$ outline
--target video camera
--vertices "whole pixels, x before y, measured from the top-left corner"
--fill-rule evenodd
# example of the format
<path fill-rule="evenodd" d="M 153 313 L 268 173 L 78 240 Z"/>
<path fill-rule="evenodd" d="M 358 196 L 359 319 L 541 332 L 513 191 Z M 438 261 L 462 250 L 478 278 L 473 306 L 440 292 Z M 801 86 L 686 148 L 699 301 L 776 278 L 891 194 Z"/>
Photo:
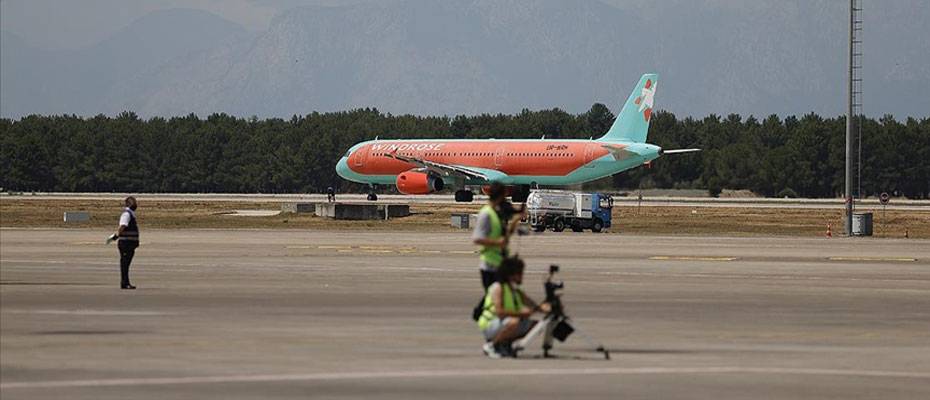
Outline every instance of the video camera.
<path fill-rule="evenodd" d="M 515 215 L 522 212 L 526 205 L 521 206 L 520 208 L 516 208 L 511 202 L 504 200 L 499 206 L 498 213 L 501 220 L 505 221 L 509 221 Z"/>
<path fill-rule="evenodd" d="M 544 282 L 544 286 L 546 295 L 546 299 L 545 301 L 551 304 L 555 302 L 559 302 L 559 296 L 560 294 L 556 292 L 564 289 L 564 282 L 560 281 L 557 282 L 553 281 L 555 274 L 559 272 L 560 266 L 552 264 L 554 265 L 550 265 L 548 279 Z"/>
<path fill-rule="evenodd" d="M 561 300 L 561 295 L 560 291 L 564 289 L 564 281 L 554 281 L 555 274 L 559 272 L 559 266 L 552 264 L 549 268 L 549 275 L 544 283 L 544 287 L 546 295 L 545 301 L 550 305 L 550 311 L 548 316 L 553 318 L 555 322 L 551 335 L 560 342 L 564 342 L 570 334 L 574 332 L 574 328 L 570 324 L 565 321 L 565 316 L 563 306 Z"/>
<path fill-rule="evenodd" d="M 511 202 L 504 200 L 499 206 L 497 210 L 498 215 L 501 221 L 508 222 L 516 215 L 523 212 L 526 208 L 525 204 L 518 208 L 514 206 Z M 528 234 L 530 232 L 523 226 L 519 226 L 515 233 L 519 236 L 523 236 Z"/>

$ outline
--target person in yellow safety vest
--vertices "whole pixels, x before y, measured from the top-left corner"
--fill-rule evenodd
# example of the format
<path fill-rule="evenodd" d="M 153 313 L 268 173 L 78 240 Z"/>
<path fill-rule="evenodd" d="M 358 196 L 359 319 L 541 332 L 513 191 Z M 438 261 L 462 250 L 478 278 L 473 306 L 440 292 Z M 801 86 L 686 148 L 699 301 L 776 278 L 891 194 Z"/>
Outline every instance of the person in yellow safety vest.
<path fill-rule="evenodd" d="M 506 202 L 507 191 L 505 186 L 499 183 L 492 183 L 488 190 L 489 201 L 479 212 L 475 228 L 472 235 L 473 243 L 480 246 L 480 270 L 482 283 L 485 294 L 489 286 L 497 280 L 497 269 L 506 255 L 509 237 L 508 233 L 512 231 L 511 225 L 519 222 L 518 216 L 523 216 L 517 213 L 511 221 L 501 221 L 500 206 Z M 481 312 L 482 300 L 473 309 L 473 319 L 477 320 Z"/>
<path fill-rule="evenodd" d="M 490 286 L 485 297 L 481 315 L 478 320 L 478 325 L 486 341 L 483 347 L 484 353 L 492 358 L 510 357 L 514 355 L 511 346 L 512 342 L 525 336 L 538 321 L 528 319 L 535 312 L 550 312 L 550 307 L 548 303 L 537 304 L 520 289 L 525 265 L 518 257 L 504 259 L 498 269 L 498 281 Z"/>

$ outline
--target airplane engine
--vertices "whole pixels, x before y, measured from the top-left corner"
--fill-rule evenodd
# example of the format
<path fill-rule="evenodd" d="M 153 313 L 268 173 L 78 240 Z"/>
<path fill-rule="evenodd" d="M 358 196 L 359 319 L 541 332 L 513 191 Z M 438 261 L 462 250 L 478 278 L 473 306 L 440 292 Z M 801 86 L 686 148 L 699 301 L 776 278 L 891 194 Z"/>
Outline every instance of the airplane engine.
<path fill-rule="evenodd" d="M 401 193 L 410 195 L 421 194 L 427 194 L 442 190 L 444 187 L 444 182 L 441 177 L 431 174 L 411 170 L 402 173 L 397 176 L 396 185 L 398 189 Z"/>

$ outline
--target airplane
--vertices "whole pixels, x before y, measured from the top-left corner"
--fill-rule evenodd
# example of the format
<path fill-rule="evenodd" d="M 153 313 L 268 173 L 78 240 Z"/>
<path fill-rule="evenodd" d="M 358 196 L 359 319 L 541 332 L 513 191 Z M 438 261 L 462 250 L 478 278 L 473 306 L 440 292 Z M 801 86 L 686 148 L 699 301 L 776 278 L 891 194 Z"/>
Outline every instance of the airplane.
<path fill-rule="evenodd" d="M 658 74 L 643 74 L 610 128 L 601 138 L 588 140 L 568 139 L 506 139 L 370 140 L 353 145 L 337 163 L 335 172 L 345 180 L 369 185 L 371 189 L 367 200 L 377 201 L 377 185 L 396 185 L 399 192 L 410 195 L 422 195 L 441 191 L 447 187 L 457 188 L 454 199 L 458 202 L 472 202 L 474 194 L 469 188 L 483 188 L 494 182 L 506 185 L 513 202 L 525 202 L 531 187 L 575 185 L 613 175 L 651 162 L 664 154 L 677 154 L 701 151 L 695 148 L 667 150 L 645 142 L 654 105 L 654 98 L 658 84 Z"/>

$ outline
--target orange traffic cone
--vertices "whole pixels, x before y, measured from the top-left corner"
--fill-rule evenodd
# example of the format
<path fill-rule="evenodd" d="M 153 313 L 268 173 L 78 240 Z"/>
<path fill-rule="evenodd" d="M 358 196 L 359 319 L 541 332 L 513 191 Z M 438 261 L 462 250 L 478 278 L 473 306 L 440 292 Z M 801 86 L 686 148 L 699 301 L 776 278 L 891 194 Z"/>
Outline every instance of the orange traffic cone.
<path fill-rule="evenodd" d="M 827 230 L 826 233 L 826 237 L 830 238 L 831 236 L 832 238 L 832 224 L 828 224 Z"/>

